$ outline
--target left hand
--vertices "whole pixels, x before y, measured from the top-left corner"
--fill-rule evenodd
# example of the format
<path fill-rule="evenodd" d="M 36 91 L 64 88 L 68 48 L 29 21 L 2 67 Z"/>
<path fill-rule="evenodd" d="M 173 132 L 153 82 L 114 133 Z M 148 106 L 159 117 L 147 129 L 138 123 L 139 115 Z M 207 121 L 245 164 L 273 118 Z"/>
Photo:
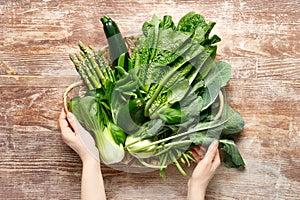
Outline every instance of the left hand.
<path fill-rule="evenodd" d="M 75 116 L 70 112 L 66 114 L 64 110 L 61 111 L 61 112 L 58 120 L 60 129 L 61 129 L 61 134 L 62 138 L 66 144 L 74 150 L 80 157 L 83 162 L 88 161 L 86 160 L 94 159 L 90 154 L 84 145 L 81 141 L 79 137 L 79 132 L 78 128 L 80 125 Z"/>

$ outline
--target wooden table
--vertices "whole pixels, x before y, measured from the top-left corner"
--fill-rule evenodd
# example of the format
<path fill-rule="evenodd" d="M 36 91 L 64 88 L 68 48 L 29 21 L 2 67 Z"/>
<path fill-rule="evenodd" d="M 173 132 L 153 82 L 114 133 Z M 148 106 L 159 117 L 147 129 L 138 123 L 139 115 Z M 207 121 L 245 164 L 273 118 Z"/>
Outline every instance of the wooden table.
<path fill-rule="evenodd" d="M 81 162 L 76 154 L 62 141 L 56 120 L 62 107 L 62 95 L 68 85 L 79 78 L 69 58 L 69 54 L 78 51 L 77 44 L 79 40 L 98 47 L 106 40 L 99 19 L 102 15 L 109 15 L 118 23 L 122 32 L 127 34 L 139 31 L 143 22 L 150 19 L 154 13 L 161 17 L 166 14 L 172 15 L 176 22 L 187 12 L 193 10 L 202 14 L 209 20 L 217 22 L 214 32 L 221 36 L 217 58 L 229 62 L 233 67 L 232 79 L 226 88 L 228 102 L 243 115 L 246 125 L 237 142 L 247 166 L 245 170 L 229 169 L 222 165 L 210 184 L 207 193 L 207 199 L 300 199 L 300 193 L 300 45 L 299 41 L 300 19 L 300 0 L 255 1 L 235 0 L 198 1 L 194 0 L 185 1 L 175 0 L 150 1 L 118 0 L 111 1 L 59 0 L 1 0 L 0 5 L 0 127 L 0 199 L 80 199 Z M 108 199 L 186 199 L 186 185 L 188 177 L 182 177 L 173 166 L 167 170 L 168 180 L 163 182 L 157 172 L 142 174 L 127 174 L 102 166 Z M 190 175 L 192 167 L 187 171 Z"/>

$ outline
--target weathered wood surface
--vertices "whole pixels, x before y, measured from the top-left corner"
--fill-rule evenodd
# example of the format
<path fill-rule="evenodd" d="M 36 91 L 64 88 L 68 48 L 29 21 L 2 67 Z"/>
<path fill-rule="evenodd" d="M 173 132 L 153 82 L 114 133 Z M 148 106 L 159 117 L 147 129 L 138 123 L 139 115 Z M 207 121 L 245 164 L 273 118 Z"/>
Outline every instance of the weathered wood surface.
<path fill-rule="evenodd" d="M 143 21 L 149 20 L 154 13 L 160 16 L 167 14 L 174 16 L 175 22 L 188 11 L 194 10 L 217 22 L 214 32 L 223 38 L 219 45 L 218 58 L 231 63 L 233 67 L 233 74 L 229 85 L 226 89 L 229 103 L 243 115 L 246 125 L 239 138 L 238 145 L 247 165 L 244 171 L 229 169 L 221 166 L 209 186 L 206 199 L 300 199 L 300 44 L 299 40 L 300 20 L 300 0 L 254 1 L 234 0 L 198 1 L 194 0 L 186 1 L 137 1 L 131 0 L 127 1 L 45 0 L 0 0 L 0 176 L 0 199 L 80 199 L 81 162 L 76 154 L 62 142 L 57 125 L 57 119 L 62 106 L 61 99 L 64 91 L 68 85 L 79 78 L 67 56 L 77 50 L 77 44 L 79 40 L 98 47 L 106 40 L 98 19 L 106 13 L 117 21 L 123 33 L 133 33 L 139 30 Z M 103 166 L 103 170 L 108 199 L 185 199 L 187 178 L 182 176 L 172 167 L 167 170 L 168 180 L 163 182 L 157 172 L 145 174 L 130 174 L 120 173 Z"/>

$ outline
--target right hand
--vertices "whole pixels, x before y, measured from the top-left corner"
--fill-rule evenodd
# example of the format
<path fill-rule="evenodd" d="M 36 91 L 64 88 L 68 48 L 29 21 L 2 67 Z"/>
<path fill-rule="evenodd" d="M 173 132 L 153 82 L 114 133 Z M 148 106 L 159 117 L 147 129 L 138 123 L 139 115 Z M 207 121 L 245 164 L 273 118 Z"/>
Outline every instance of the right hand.
<path fill-rule="evenodd" d="M 199 148 L 197 148 L 193 151 L 192 152 L 193 156 L 198 162 L 197 166 L 196 166 L 188 183 L 188 200 L 200 199 L 204 199 L 207 186 L 214 175 L 217 169 L 220 165 L 220 159 L 218 147 L 218 141 L 214 141 L 209 147 L 203 159 L 201 160 L 202 155 L 203 153 L 203 149 Z"/>

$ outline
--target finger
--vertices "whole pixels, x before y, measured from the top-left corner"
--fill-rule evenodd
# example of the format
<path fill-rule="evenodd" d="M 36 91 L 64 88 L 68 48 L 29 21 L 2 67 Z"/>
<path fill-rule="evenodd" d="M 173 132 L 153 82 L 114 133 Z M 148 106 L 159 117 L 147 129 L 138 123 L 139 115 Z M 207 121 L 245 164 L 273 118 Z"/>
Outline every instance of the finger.
<path fill-rule="evenodd" d="M 207 151 L 207 149 L 205 147 L 201 146 L 200 145 L 200 150 L 199 154 L 201 157 L 203 159 Z"/>
<path fill-rule="evenodd" d="M 198 156 L 200 155 L 195 151 L 197 150 L 193 149 L 191 151 L 192 155 L 197 162 L 198 162 L 202 159 Z"/>
<path fill-rule="evenodd" d="M 58 120 L 61 131 L 61 135 L 64 140 L 67 141 L 70 136 L 70 135 L 74 135 L 74 134 L 71 128 L 70 127 L 66 117 L 67 116 L 64 110 L 63 111 L 63 108 L 61 112 Z"/>
<path fill-rule="evenodd" d="M 208 149 L 207 154 L 206 152 L 205 158 L 209 160 L 209 161 L 213 161 L 213 160 L 216 155 L 216 153 L 218 149 L 218 144 L 219 144 L 217 140 L 213 142 L 212 142 Z"/>
<path fill-rule="evenodd" d="M 195 148 L 194 146 L 194 151 L 198 154 L 200 154 L 201 151 L 200 146 L 196 146 Z"/>
<path fill-rule="evenodd" d="M 216 140 L 214 140 L 209 146 L 207 150 L 207 154 L 208 154 L 213 150 L 215 146 L 218 141 Z"/>
<path fill-rule="evenodd" d="M 200 148 L 201 152 L 205 154 L 207 150 L 204 146 L 200 146 Z"/>
<path fill-rule="evenodd" d="M 219 151 L 217 148 L 216 154 L 213 161 L 212 165 L 212 169 L 215 170 L 220 166 L 221 161 L 220 160 L 220 156 Z"/>
<path fill-rule="evenodd" d="M 203 157 L 204 156 L 206 152 L 206 148 L 202 146 L 197 146 L 193 148 L 196 152 L 198 154 Z"/>
<path fill-rule="evenodd" d="M 63 109 L 62 110 L 59 117 L 58 122 L 59 122 L 59 126 L 61 129 L 62 130 L 65 128 L 69 127 L 69 125 L 66 118 L 66 114 Z"/>
<path fill-rule="evenodd" d="M 69 112 L 67 114 L 68 123 L 69 121 L 70 125 L 74 131 L 76 135 L 77 131 L 78 133 L 77 128 L 77 123 L 78 123 L 76 118 L 73 113 Z"/>
<path fill-rule="evenodd" d="M 199 145 L 196 149 L 195 148 L 196 152 L 201 159 L 203 159 L 205 155 L 206 151 L 206 149 L 204 147 L 200 146 Z"/>

